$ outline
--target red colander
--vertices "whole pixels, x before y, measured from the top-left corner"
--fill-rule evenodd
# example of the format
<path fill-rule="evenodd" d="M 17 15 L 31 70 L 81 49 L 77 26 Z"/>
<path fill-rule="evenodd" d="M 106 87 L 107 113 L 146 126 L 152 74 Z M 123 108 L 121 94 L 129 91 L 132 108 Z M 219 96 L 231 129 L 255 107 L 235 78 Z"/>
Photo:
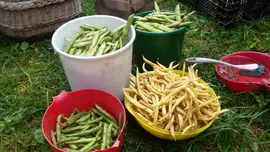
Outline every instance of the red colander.
<path fill-rule="evenodd" d="M 238 52 L 225 56 L 219 60 L 224 61 L 233 64 L 251 64 L 255 63 L 265 67 L 264 72 L 264 73 L 259 76 L 251 76 L 241 75 L 240 70 L 232 67 L 225 66 L 220 64 L 216 64 L 216 73 L 217 71 L 219 77 L 226 86 L 228 88 L 236 92 L 257 92 L 262 88 L 270 88 L 270 56 L 267 54 L 251 51 L 241 51 L 243 52 Z"/>
<path fill-rule="evenodd" d="M 68 117 L 73 111 L 75 107 L 80 111 L 89 111 L 89 109 L 95 107 L 95 103 L 97 104 L 117 119 L 118 121 L 120 112 L 122 113 L 122 118 L 121 123 L 123 124 L 120 132 L 114 144 L 109 148 L 105 150 L 96 150 L 93 152 L 120 152 L 123 143 L 124 137 L 124 130 L 126 122 L 126 115 L 125 110 L 120 100 L 110 93 L 101 90 L 93 89 L 82 89 L 84 90 L 79 90 L 71 92 L 66 92 L 64 91 L 57 96 L 53 98 L 53 102 L 47 109 L 43 117 L 42 122 L 42 131 L 44 136 L 46 140 L 49 144 L 54 152 L 66 152 L 63 150 L 58 148 L 52 144 L 50 130 L 55 131 L 56 127 L 56 119 L 59 114 L 63 114 Z"/>

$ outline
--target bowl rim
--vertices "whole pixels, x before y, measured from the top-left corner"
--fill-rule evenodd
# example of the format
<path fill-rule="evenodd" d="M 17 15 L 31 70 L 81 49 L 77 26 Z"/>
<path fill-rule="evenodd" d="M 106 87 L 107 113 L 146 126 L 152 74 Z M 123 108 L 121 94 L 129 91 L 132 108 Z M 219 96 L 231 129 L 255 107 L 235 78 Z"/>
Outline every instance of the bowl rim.
<path fill-rule="evenodd" d="M 167 32 L 153 32 L 143 31 L 139 29 L 136 29 L 135 27 L 136 32 L 145 34 L 146 35 L 153 35 L 158 36 L 156 35 L 161 36 L 163 36 L 172 35 L 176 33 L 183 32 L 187 29 L 188 26 L 184 26 L 182 27 L 177 29 L 173 31 Z M 134 15 L 135 16 L 136 16 L 145 15 L 143 14 L 147 15 L 153 12 L 154 11 L 143 11 L 145 12 L 141 12 Z M 167 10 L 159 10 L 162 12 L 173 12 L 175 11 Z"/>
<path fill-rule="evenodd" d="M 116 96 L 109 92 L 104 90 L 93 88 L 88 88 L 86 89 L 82 89 L 76 90 L 69 92 L 63 91 L 55 97 L 65 94 L 70 94 L 83 91 L 97 91 L 104 92 L 106 94 L 113 96 L 117 101 L 123 110 L 123 112 L 124 114 L 122 115 L 123 123 L 121 127 L 121 129 L 113 145 L 110 147 L 104 150 L 96 150 L 93 152 L 98 151 L 100 152 L 104 151 L 104 152 L 112 148 L 116 148 L 115 145 L 117 145 L 117 141 L 120 141 L 120 135 L 124 133 L 124 129 L 125 129 L 127 123 L 127 119 L 126 112 L 124 105 L 122 103 Z M 47 136 L 45 136 L 44 124 L 44 120 L 46 115 L 49 110 L 53 105 L 54 102 L 52 102 L 47 108 L 43 115 L 42 120 L 41 126 L 43 135 L 45 139 L 49 144 L 50 146 L 55 148 L 56 149 L 60 151 L 65 151 L 62 149 L 57 147 L 49 140 Z"/>
<path fill-rule="evenodd" d="M 122 22 L 125 24 L 127 21 L 121 18 L 113 16 L 107 15 L 93 15 L 89 16 L 85 16 L 74 19 L 67 22 L 59 27 L 53 34 L 51 42 L 53 47 L 56 52 L 63 56 L 74 59 L 87 60 L 91 59 L 92 60 L 97 60 L 115 56 L 116 55 L 128 50 L 129 47 L 132 47 L 136 36 L 135 28 L 132 24 L 130 29 L 131 33 L 131 37 L 126 45 L 119 49 L 115 51 L 104 55 L 98 56 L 86 56 L 88 57 L 83 56 L 79 56 L 71 55 L 67 53 L 63 50 L 59 48 L 56 42 L 56 38 L 62 29 L 63 29 L 67 26 L 75 22 L 82 20 L 86 20 L 96 18 L 109 18 L 117 20 Z"/>
<path fill-rule="evenodd" d="M 219 71 L 218 69 L 219 67 L 217 63 L 215 66 L 215 68 L 216 72 L 220 78 L 223 82 L 227 82 L 239 84 L 244 84 L 242 85 L 246 84 L 250 84 L 247 82 L 238 82 L 234 80 L 232 80 L 222 76 Z M 259 52 L 251 51 L 238 51 L 240 52 L 236 52 L 229 54 L 228 54 L 219 59 L 220 60 L 226 59 L 227 58 L 231 56 L 237 55 L 241 55 L 247 53 L 258 54 L 266 56 L 268 55 Z M 256 85 L 260 85 L 259 83 L 255 83 Z"/>
<path fill-rule="evenodd" d="M 152 130 L 158 132 L 158 133 L 162 133 L 164 135 L 170 135 L 170 132 L 167 130 L 159 128 L 155 126 L 151 125 L 147 122 L 139 117 L 136 113 L 134 113 L 133 109 L 131 107 L 130 101 L 129 103 L 127 99 L 125 96 L 124 103 L 126 108 L 131 114 L 133 116 L 136 118 L 136 121 L 139 121 L 146 126 Z M 198 134 L 204 131 L 212 125 L 216 119 L 215 117 L 214 119 L 207 123 L 207 124 L 196 130 L 187 131 L 186 133 L 182 134 L 182 132 L 175 132 L 175 136 L 189 136 Z M 213 94 L 213 95 L 217 97 L 217 96 L 214 90 L 206 83 L 206 84 L 210 90 Z M 182 71 L 180 70 L 173 70 L 178 74 L 182 73 Z M 221 110 L 221 106 L 219 105 L 217 110 L 219 111 Z M 218 99 L 212 102 L 220 103 Z M 201 79 L 198 80 L 203 82 L 205 82 Z M 141 123 L 140 125 L 142 126 Z M 186 75 L 186 72 L 185 73 Z"/>

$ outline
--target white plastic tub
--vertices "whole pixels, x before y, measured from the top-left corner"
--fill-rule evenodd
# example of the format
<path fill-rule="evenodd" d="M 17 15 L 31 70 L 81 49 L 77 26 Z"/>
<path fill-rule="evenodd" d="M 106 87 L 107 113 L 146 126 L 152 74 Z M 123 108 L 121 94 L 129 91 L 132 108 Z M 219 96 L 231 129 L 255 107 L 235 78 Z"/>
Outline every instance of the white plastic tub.
<path fill-rule="evenodd" d="M 101 27 L 106 27 L 111 30 L 121 25 L 126 23 L 126 21 L 120 18 L 111 16 L 103 15 L 96 15 L 92 16 L 88 16 L 75 19 L 66 23 L 57 29 L 53 35 L 52 40 L 52 44 L 54 49 L 59 55 L 67 78 L 70 86 L 73 91 L 86 88 L 92 88 L 101 89 L 109 92 L 113 94 L 122 101 L 124 97 L 122 91 L 122 87 L 127 87 L 130 79 L 129 76 L 132 66 L 132 57 L 133 43 L 135 39 L 135 30 L 133 26 L 131 28 L 129 32 L 129 42 L 125 46 L 118 50 L 114 52 L 105 55 L 94 57 L 88 57 L 76 56 L 68 54 L 63 51 L 65 44 L 65 38 L 71 38 L 72 34 L 80 30 L 79 26 L 83 24 L 87 24 L 96 26 Z"/>

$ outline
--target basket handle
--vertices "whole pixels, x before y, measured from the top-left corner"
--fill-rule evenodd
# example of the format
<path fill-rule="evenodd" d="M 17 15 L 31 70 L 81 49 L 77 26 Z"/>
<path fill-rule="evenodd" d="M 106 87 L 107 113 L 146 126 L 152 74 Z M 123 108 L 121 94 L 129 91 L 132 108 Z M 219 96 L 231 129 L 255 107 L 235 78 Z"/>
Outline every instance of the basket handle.
<path fill-rule="evenodd" d="M 18 11 L 34 8 L 38 8 L 48 5 L 64 2 L 66 0 L 29 0 L 31 1 L 14 2 L 6 2 L 0 1 L 0 9 L 12 11 Z"/>

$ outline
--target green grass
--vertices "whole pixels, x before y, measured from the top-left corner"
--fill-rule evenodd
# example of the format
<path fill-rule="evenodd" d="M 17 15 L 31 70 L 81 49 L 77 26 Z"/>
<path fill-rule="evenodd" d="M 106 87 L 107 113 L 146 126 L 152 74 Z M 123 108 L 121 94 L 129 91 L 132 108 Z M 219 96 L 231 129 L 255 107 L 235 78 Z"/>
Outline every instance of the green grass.
<path fill-rule="evenodd" d="M 29 151 L 46 152 L 50 150 L 41 133 L 41 120 L 45 110 L 51 102 L 51 97 L 57 95 L 63 90 L 70 91 L 61 63 L 57 55 L 47 49 L 51 47 L 49 38 L 32 42 L 28 42 L 29 46 L 21 41 L 12 40 L 0 34 L 0 65 L 1 70 L 0 75 L 0 151 Z M 239 151 L 243 152 L 248 151 L 258 151 L 263 152 L 270 148 L 270 113 L 269 109 L 270 97 L 269 92 L 264 92 L 252 94 L 235 93 L 225 88 L 218 78 L 213 64 L 204 64 L 196 66 L 202 79 L 210 83 L 217 95 L 221 96 L 222 108 L 230 108 L 232 112 L 227 113 L 220 117 L 210 128 L 200 135 L 192 139 L 177 142 L 161 140 L 144 131 L 128 113 L 128 122 L 125 131 L 125 139 L 124 146 L 122 150 L 126 152 L 138 152 L 142 151 L 149 152 L 173 152 L 186 151 L 190 152 L 227 151 Z M 242 50 L 252 50 L 269 53 L 270 49 L 270 19 L 264 19 L 241 24 L 233 29 L 227 30 L 216 25 L 212 20 L 198 16 L 196 16 L 196 21 L 186 34 L 182 55 L 182 59 L 193 56 L 201 56 L 214 58 L 218 59 L 226 54 Z M 95 10 L 92 1 L 83 0 L 84 15 L 94 14 Z M 173 9 L 178 0 L 159 0 L 161 8 Z M 183 5 L 181 8 L 187 10 L 191 10 Z"/>

